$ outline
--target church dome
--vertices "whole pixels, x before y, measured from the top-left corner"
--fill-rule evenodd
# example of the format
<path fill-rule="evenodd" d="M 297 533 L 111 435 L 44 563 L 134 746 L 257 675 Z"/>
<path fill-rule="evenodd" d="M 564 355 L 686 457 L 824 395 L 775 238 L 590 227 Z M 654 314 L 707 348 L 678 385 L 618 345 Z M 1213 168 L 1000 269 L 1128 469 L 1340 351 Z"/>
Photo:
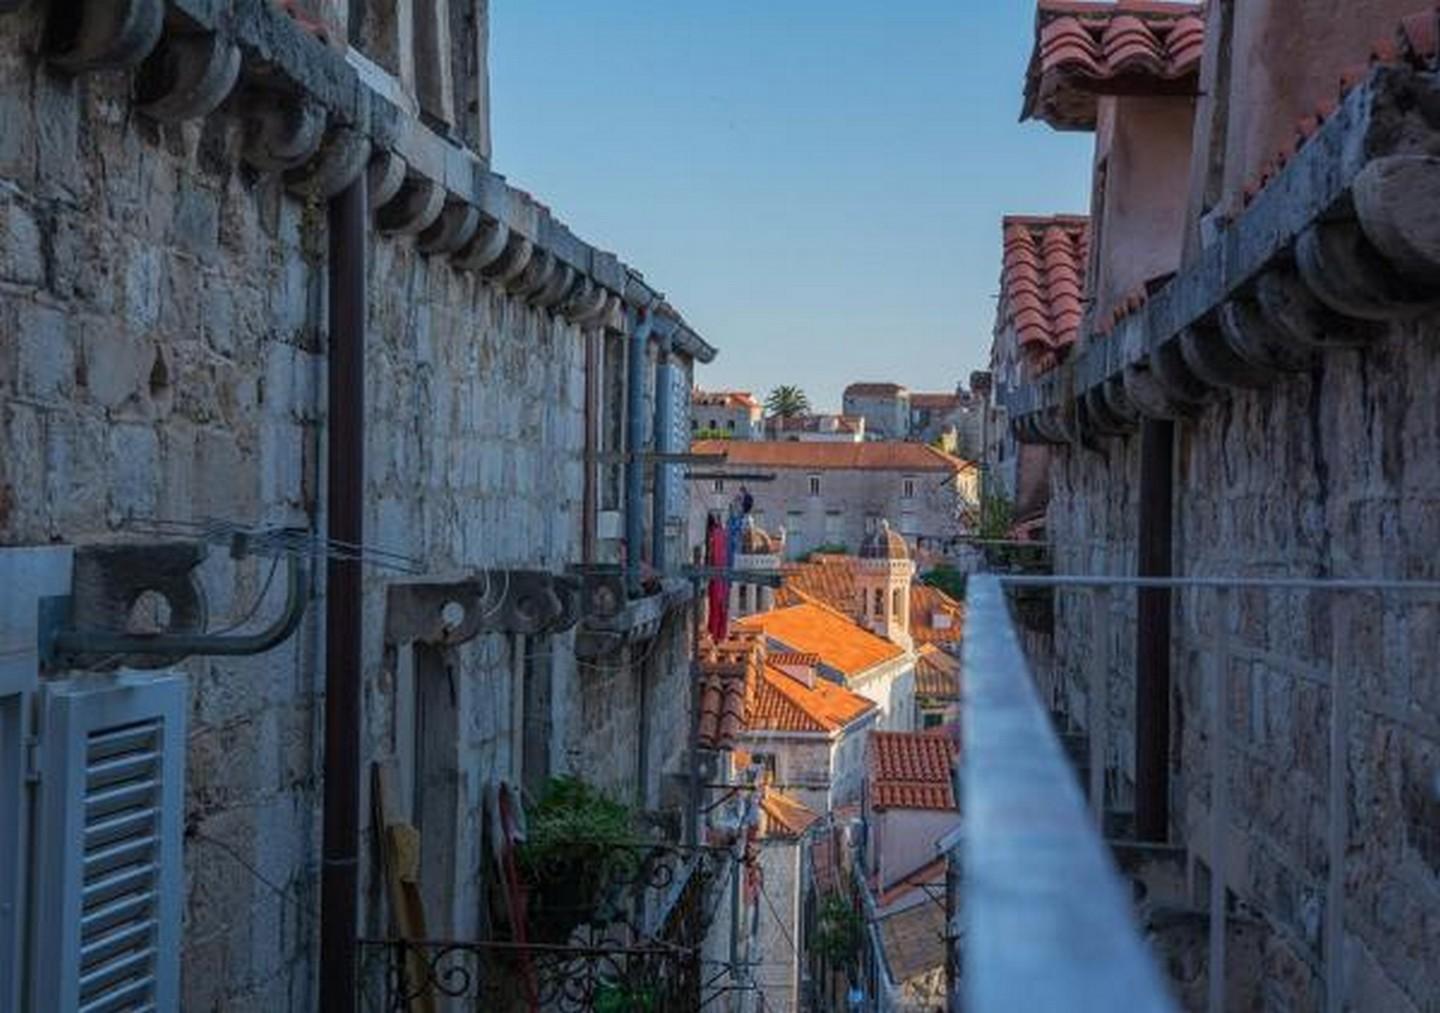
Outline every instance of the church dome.
<path fill-rule="evenodd" d="M 891 529 L 887 521 L 881 519 L 874 531 L 867 535 L 861 543 L 858 554 L 861 559 L 876 559 L 907 560 L 911 557 L 904 537 Z"/>

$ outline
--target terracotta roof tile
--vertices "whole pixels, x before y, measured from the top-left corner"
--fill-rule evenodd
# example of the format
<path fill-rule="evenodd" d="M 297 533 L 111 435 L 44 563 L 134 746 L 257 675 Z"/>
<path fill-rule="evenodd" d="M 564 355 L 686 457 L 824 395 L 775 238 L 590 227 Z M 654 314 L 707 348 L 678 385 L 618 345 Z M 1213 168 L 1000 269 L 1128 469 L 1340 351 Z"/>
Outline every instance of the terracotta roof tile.
<path fill-rule="evenodd" d="M 955 408 L 961 403 L 960 395 L 953 393 L 914 393 L 910 395 L 911 408 L 918 408 L 934 410 L 946 410 Z"/>
<path fill-rule="evenodd" d="M 777 790 L 766 787 L 761 794 L 760 807 L 766 819 L 763 836 L 799 837 L 820 818 L 818 814 L 799 801 L 788 796 Z"/>
<path fill-rule="evenodd" d="M 855 677 L 876 666 L 899 657 L 904 653 L 901 647 L 858 626 L 850 617 L 814 600 L 807 600 L 798 604 L 746 617 L 735 624 L 739 630 L 763 632 L 765 636 L 792 650 L 819 654 L 825 666 L 836 670 L 848 679 Z"/>
<path fill-rule="evenodd" d="M 948 735 L 925 732 L 878 732 L 871 732 L 868 754 L 871 804 L 878 809 L 900 808 L 909 809 L 958 809 L 953 789 L 951 763 L 958 749 L 955 739 Z"/>
<path fill-rule="evenodd" d="M 790 468 L 812 470 L 875 470 L 909 472 L 958 472 L 974 467 L 971 463 L 922 443 L 878 441 L 860 443 L 784 442 L 701 440 L 691 445 L 694 453 L 727 454 L 726 464 L 745 467 Z"/>
<path fill-rule="evenodd" d="M 761 408 L 760 403 L 750 391 L 705 391 L 698 389 L 692 390 L 692 404 L 700 406 L 709 406 L 728 407 L 737 406 L 751 408 Z"/>
<path fill-rule="evenodd" d="M 1098 94 L 1195 94 L 1204 44 L 1203 4 L 1123 1 L 1117 4 L 1052 0 L 1040 0 L 1037 10 L 1035 43 L 1027 75 L 1023 119 L 1039 118 L 1059 129 L 1091 129 L 1095 126 Z"/>
<path fill-rule="evenodd" d="M 958 658 L 933 645 L 925 645 L 918 652 L 915 674 L 915 693 L 917 697 L 947 701 L 959 699 L 961 694 L 961 664 Z"/>
<path fill-rule="evenodd" d="M 758 675 L 765 662 L 764 641 L 757 635 L 738 632 L 719 644 L 707 639 L 701 646 L 699 680 L 700 708 L 697 740 L 702 749 L 733 750 L 738 735 L 745 729 L 747 713 L 753 702 Z"/>
<path fill-rule="evenodd" d="M 776 606 L 783 607 L 798 604 L 808 600 L 817 600 L 857 621 L 858 602 L 854 582 L 854 557 L 831 554 L 816 554 L 806 562 L 783 564 L 782 570 L 785 580 L 775 597 Z M 963 635 L 964 607 L 938 589 L 913 581 L 910 588 L 910 634 L 917 645 L 958 643 Z M 935 623 L 937 614 L 949 615 L 949 625 Z"/>
<path fill-rule="evenodd" d="M 755 686 L 746 716 L 746 726 L 751 733 L 768 731 L 829 733 L 840 730 L 876 709 L 874 702 L 828 680 L 816 676 L 809 685 L 786 672 L 767 664 Z"/>
<path fill-rule="evenodd" d="M 1089 240 L 1089 219 L 1082 216 L 1033 217 L 1008 215 L 1003 221 L 1002 308 L 1006 322 L 1014 327 L 1019 348 L 1037 372 L 1055 365 L 1077 339 L 1083 312 L 1084 286 Z"/>

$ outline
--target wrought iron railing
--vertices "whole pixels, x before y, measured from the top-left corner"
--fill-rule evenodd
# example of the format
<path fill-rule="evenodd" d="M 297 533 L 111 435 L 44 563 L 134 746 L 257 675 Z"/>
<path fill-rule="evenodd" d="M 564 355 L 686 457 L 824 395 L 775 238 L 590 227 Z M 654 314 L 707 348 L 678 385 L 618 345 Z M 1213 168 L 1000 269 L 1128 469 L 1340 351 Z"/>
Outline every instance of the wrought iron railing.
<path fill-rule="evenodd" d="M 533 870 L 537 882 L 547 883 L 550 903 L 532 913 L 527 941 L 378 938 L 359 940 L 360 1008 L 368 1013 L 407 1013 L 454 1010 L 578 1013 L 582 1011 L 641 1013 L 698 1009 L 704 1004 L 701 948 L 715 908 L 712 885 L 730 853 L 722 849 L 661 844 L 578 844 L 570 857 L 560 854 Z M 574 887 L 574 904 L 565 903 L 566 887 Z"/>

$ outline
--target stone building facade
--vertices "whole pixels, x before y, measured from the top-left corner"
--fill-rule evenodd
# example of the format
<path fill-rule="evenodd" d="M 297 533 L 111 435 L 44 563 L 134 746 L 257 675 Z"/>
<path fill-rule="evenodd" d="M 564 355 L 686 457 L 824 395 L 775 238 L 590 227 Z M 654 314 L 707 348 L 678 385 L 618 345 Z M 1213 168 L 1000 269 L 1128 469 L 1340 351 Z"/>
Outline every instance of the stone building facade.
<path fill-rule="evenodd" d="M 1112 6 L 1041 1 L 1025 111 L 1057 128 L 1097 130 L 1095 193 L 1083 315 L 1044 257 L 1029 371 L 1008 385 L 996 367 L 1012 435 L 1048 456 L 1048 529 L 1057 573 L 1194 577 L 1435 581 L 1440 575 L 1440 418 L 1431 391 L 1440 376 L 1440 335 L 1433 298 L 1440 244 L 1429 208 L 1440 190 L 1440 118 L 1435 113 L 1436 11 L 1411 2 L 1156 5 L 1123 27 Z M 1440 736 L 1434 688 L 1440 632 L 1433 592 L 1238 587 L 1185 589 L 1142 601 L 1118 589 L 1100 614 L 1082 591 L 1055 592 L 1054 661 L 1040 672 L 1051 701 L 1073 726 L 1094 734 L 1093 695 L 1103 686 L 1108 705 L 1107 806 L 1132 813 L 1160 783 L 1160 839 L 1183 848 L 1187 902 L 1200 908 L 1218 867 L 1229 895 L 1227 986 L 1230 1008 L 1430 1010 L 1439 991 L 1440 898 Z M 1165 69 L 1146 86 L 1104 60 L 1066 62 L 1126 26 Z M 1204 932 L 1168 962 L 1186 1007 L 1205 1004 Z M 1159 755 L 1137 740 L 1154 716 L 1137 713 L 1137 699 L 1162 692 Z M 1225 762 L 1229 819 L 1219 820 L 1214 760 Z M 1146 637 L 1163 630 L 1158 657 L 1142 652 Z M 1090 666 L 1097 655 L 1112 659 L 1098 681 Z M 1187 166 L 1188 187 L 1174 186 L 1177 166 Z"/>
<path fill-rule="evenodd" d="M 765 438 L 765 420 L 760 402 L 749 391 L 705 391 L 697 389 L 691 393 L 692 410 L 691 431 L 715 438 L 742 440 L 756 440 Z"/>
<path fill-rule="evenodd" d="M 691 501 L 690 531 L 703 532 L 706 513 L 715 512 L 724 517 L 742 484 L 754 498 L 753 514 L 757 524 L 774 533 L 783 528 L 784 554 L 791 560 L 821 547 L 843 546 L 852 551 L 885 520 L 913 545 L 918 537 L 940 541 L 962 534 L 978 498 L 976 469 L 969 463 L 922 444 L 885 442 L 829 443 L 699 441 L 691 448 L 697 453 L 726 453 L 726 463 L 707 469 L 707 473 L 738 475 L 735 480 L 717 477 L 696 488 Z M 744 474 L 774 475 L 773 480 L 745 483 Z"/>
<path fill-rule="evenodd" d="M 334 4 L 293 17 L 266 1 L 0 4 L 0 557 L 23 546 L 85 546 L 143 539 L 157 521 L 193 541 L 205 522 L 322 535 L 337 480 L 325 463 L 335 405 L 325 397 L 334 282 L 325 201 L 366 178 L 363 513 L 366 555 L 360 609 L 360 934 L 386 935 L 389 923 L 373 852 L 371 762 L 393 763 L 406 818 L 420 825 L 433 935 L 471 939 L 483 928 L 483 800 L 498 780 L 535 787 L 549 773 L 573 772 L 649 811 L 677 806 L 662 777 L 683 771 L 690 706 L 683 582 L 629 604 L 602 630 L 585 618 L 554 633 L 483 632 L 461 644 L 393 637 L 396 585 L 516 572 L 563 576 L 571 565 L 643 558 L 662 571 L 683 560 L 687 511 L 679 475 L 644 476 L 642 544 L 626 547 L 602 517 L 624 513 L 623 470 L 599 459 L 626 450 L 627 364 L 640 355 L 641 448 L 682 449 L 694 363 L 714 353 L 637 273 L 572 234 L 542 206 L 489 170 L 485 3 L 400 5 L 415 22 L 394 24 L 394 4 Z M 323 561 L 304 590 L 305 617 L 284 644 L 256 657 L 192 658 L 177 665 L 186 686 L 180 1008 L 314 1009 L 325 986 L 317 969 L 323 781 L 326 582 Z M 211 630 L 275 614 L 284 595 L 266 559 L 213 552 L 196 572 L 209 602 Z"/>

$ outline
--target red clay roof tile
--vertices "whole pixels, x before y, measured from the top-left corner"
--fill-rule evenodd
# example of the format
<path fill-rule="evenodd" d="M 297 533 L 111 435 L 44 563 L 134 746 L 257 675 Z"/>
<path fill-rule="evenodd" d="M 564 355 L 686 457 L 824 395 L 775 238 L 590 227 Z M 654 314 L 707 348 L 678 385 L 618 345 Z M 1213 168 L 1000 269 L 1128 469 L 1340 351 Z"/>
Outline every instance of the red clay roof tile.
<path fill-rule="evenodd" d="M 1077 339 L 1083 312 L 1084 283 L 1089 241 L 1089 219 L 1082 216 L 1033 217 L 1008 215 L 1003 221 L 1004 252 L 1002 270 L 1002 299 L 1007 321 L 1014 329 L 1021 350 L 1037 372 L 1063 355 Z"/>
<path fill-rule="evenodd" d="M 805 600 L 796 605 L 746 617 L 734 625 L 742 631 L 758 631 L 794 651 L 819 653 L 826 667 L 836 670 L 848 679 L 858 676 L 872 668 L 903 655 L 901 647 L 858 626 L 850 617 L 814 600 Z"/>
<path fill-rule="evenodd" d="M 883 441 L 848 443 L 700 440 L 691 445 L 694 453 L 727 455 L 726 464 L 749 467 L 788 468 L 811 470 L 874 470 L 920 472 L 957 472 L 973 467 L 971 463 L 922 443 Z"/>
<path fill-rule="evenodd" d="M 951 765 L 959 746 L 950 735 L 930 732 L 877 732 L 871 732 L 868 755 L 871 804 L 878 809 L 896 808 L 917 809 L 958 809 L 953 789 Z"/>
<path fill-rule="evenodd" d="M 1040 0 L 1037 9 L 1035 41 L 1027 76 L 1022 119 L 1039 118 L 1060 130 L 1094 128 L 1098 94 L 1195 94 L 1204 42 L 1203 5 L 1195 3 L 1124 2 L 1116 4 L 1057 0 Z"/>

